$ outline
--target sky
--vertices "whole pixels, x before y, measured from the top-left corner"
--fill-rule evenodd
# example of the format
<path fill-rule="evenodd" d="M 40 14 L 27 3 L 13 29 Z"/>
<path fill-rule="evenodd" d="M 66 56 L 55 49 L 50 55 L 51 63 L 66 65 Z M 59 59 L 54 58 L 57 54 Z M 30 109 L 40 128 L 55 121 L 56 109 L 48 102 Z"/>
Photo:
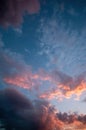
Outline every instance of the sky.
<path fill-rule="evenodd" d="M 15 120 L 11 119 L 12 113 L 10 112 L 14 111 L 14 115 L 18 114 L 17 115 L 20 121 L 20 117 L 24 118 L 23 123 L 25 123 L 24 128 L 19 128 L 23 130 L 26 127 L 32 129 L 42 130 L 42 125 L 45 126 L 43 130 L 53 129 L 60 130 L 85 130 L 86 128 L 86 42 L 86 1 L 84 0 L 48 0 L 0 0 L 0 104 L 0 108 L 4 114 L 3 118 L 10 119 L 11 121 L 14 120 L 16 126 L 18 126 L 19 122 L 15 122 Z M 31 123 L 35 122 L 36 124 L 41 120 L 39 129 L 37 124 L 37 126 L 33 128 L 32 127 Z M 43 116 L 43 120 L 40 119 L 36 119 L 36 115 Z M 49 118 L 51 121 L 45 123 L 45 118 Z M 26 122 L 30 122 L 28 127 Z M 21 111 L 25 111 L 24 115 Z M 4 116 L 8 114 L 8 118 Z M 28 116 L 30 119 L 27 120 Z M 43 110 L 41 113 L 41 108 Z M 56 128 L 54 127 L 58 124 Z M 32 112 L 32 115 L 29 113 Z M 27 111 L 26 109 L 30 109 Z"/>

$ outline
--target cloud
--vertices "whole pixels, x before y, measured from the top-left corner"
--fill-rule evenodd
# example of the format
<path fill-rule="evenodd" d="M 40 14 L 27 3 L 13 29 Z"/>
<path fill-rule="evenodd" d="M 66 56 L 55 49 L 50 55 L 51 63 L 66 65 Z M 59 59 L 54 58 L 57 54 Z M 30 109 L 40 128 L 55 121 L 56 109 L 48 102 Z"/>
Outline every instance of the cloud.
<path fill-rule="evenodd" d="M 32 103 L 21 93 L 15 89 L 11 88 L 6 88 L 4 92 L 4 90 L 1 90 L 0 92 L 2 92 L 2 94 L 0 96 L 3 95 L 1 96 L 5 95 L 7 99 L 8 102 L 9 100 L 9 102 L 14 108 L 15 109 L 27 109 L 29 106 L 30 109 L 34 108 L 32 107 Z"/>
<path fill-rule="evenodd" d="M 8 128 L 6 129 L 11 129 L 15 128 L 17 130 L 22 130 L 26 129 L 26 130 L 30 129 L 37 130 L 51 130 L 55 129 L 57 130 L 61 130 L 69 128 L 69 130 L 73 130 L 75 127 L 75 130 L 79 129 L 82 130 L 86 127 L 86 115 L 79 115 L 75 113 L 71 114 L 57 112 L 55 108 L 48 102 L 44 100 L 40 100 L 40 99 L 32 101 L 27 98 L 21 93 L 18 91 L 14 89 L 5 89 L 0 91 L 0 119 L 2 124 L 3 122 L 3 127 Z M 70 125 L 71 127 L 71 128 L 69 127 Z"/>
<path fill-rule="evenodd" d="M 57 118 L 63 122 L 64 122 L 65 125 L 64 126 L 65 130 L 76 130 L 80 129 L 81 130 L 85 130 L 86 126 L 86 115 L 79 115 L 75 113 L 70 114 L 66 113 L 60 113 L 62 112 L 58 113 L 57 114 Z"/>
<path fill-rule="evenodd" d="M 20 130 L 18 129 L 24 130 L 24 129 L 43 130 L 43 129 L 47 130 L 51 129 L 52 130 L 55 128 L 58 130 L 61 130 L 61 126 L 59 125 L 63 124 L 62 122 L 57 119 L 55 115 L 55 111 L 54 107 L 51 106 L 47 101 L 43 100 L 39 100 L 33 101 L 33 102 L 29 100 L 23 95 L 19 92 L 16 91 L 18 90 L 11 89 L 8 89 L 0 91 L 0 120 L 3 119 L 3 123 L 5 126 L 5 127 L 13 129 L 14 128 Z"/>
<path fill-rule="evenodd" d="M 63 19 L 58 18 L 58 17 L 57 13 L 55 16 L 54 14 L 49 18 L 44 18 L 42 21 L 41 25 L 39 26 L 41 35 L 40 38 L 40 43 L 41 49 L 40 54 L 42 54 L 46 56 L 47 57 L 47 61 L 46 66 L 48 69 L 51 68 L 59 68 L 57 69 L 69 75 L 74 76 L 79 75 L 85 71 L 86 71 L 85 64 L 86 66 L 86 59 L 85 61 L 86 53 L 85 54 L 86 46 L 85 42 L 86 38 L 85 35 L 86 31 L 85 26 L 80 29 L 78 25 L 78 23 L 77 22 L 77 26 L 75 22 L 74 26 L 74 28 L 71 22 L 71 20 L 69 24 L 62 18 Z M 79 28 L 75 29 L 75 24 L 77 27 Z M 67 16 L 66 19 L 67 21 Z"/>
<path fill-rule="evenodd" d="M 1 80 L 5 80 L 4 79 L 6 76 L 8 80 L 9 79 L 10 82 L 8 83 L 15 85 L 15 86 L 19 86 L 27 88 L 30 88 L 28 87 L 32 85 L 31 84 L 30 78 L 31 74 L 32 74 L 30 70 L 30 66 L 26 64 L 24 60 L 23 61 L 23 56 L 17 53 L 13 52 L 9 51 L 11 50 L 5 49 L 1 49 L 0 52 L 0 64 L 1 62 L 0 67 L 0 73 L 1 77 L 0 75 Z"/>
<path fill-rule="evenodd" d="M 70 98 L 74 95 L 78 100 L 82 94 L 86 91 L 86 74 L 85 72 L 80 74 L 79 76 L 73 77 L 62 72 L 57 69 L 55 69 L 51 71 L 50 72 L 43 69 L 40 69 L 34 72 L 30 65 L 25 62 L 23 56 L 17 53 L 13 52 L 9 51 L 11 50 L 1 48 L 0 53 L 0 80 L 2 84 L 3 82 L 5 86 L 15 87 L 19 87 L 30 90 L 31 90 L 34 92 L 35 89 L 36 94 L 41 98 L 56 99 L 61 100 L 65 98 L 69 99 Z"/>
<path fill-rule="evenodd" d="M 15 0 L 17 1 L 13 0 L 0 0 L 0 24 L 7 27 L 10 25 L 17 26 L 23 21 L 23 16 L 26 11 L 28 14 L 34 14 L 38 12 L 40 8 L 40 5 L 39 0 Z"/>
<path fill-rule="evenodd" d="M 53 72 L 49 73 L 52 89 L 51 88 L 41 94 L 40 95 L 41 98 L 55 99 L 61 99 L 75 97 L 78 99 L 82 96 L 83 92 L 86 92 L 86 66 L 86 59 L 85 61 L 86 53 L 86 43 L 85 45 L 86 37 L 85 38 L 86 29 L 84 28 L 80 29 L 78 25 L 77 27 L 79 28 L 75 28 L 76 23 L 74 24 L 74 28 L 73 26 L 73 22 L 68 24 L 65 20 L 66 13 L 68 8 L 65 8 L 69 5 L 69 11 L 70 10 L 72 14 L 73 16 L 75 12 L 75 11 L 79 9 L 77 6 L 77 8 L 75 8 L 76 4 L 78 7 L 78 1 L 75 3 L 73 2 L 70 4 L 66 5 L 67 3 L 64 2 L 62 6 L 64 12 L 65 10 L 66 12 L 64 13 L 64 19 L 63 19 L 61 14 L 60 19 L 57 13 L 50 16 L 52 17 L 48 18 L 44 18 L 41 22 L 42 22 L 39 28 L 40 28 L 42 34 L 40 37 L 40 42 L 41 50 L 40 54 L 42 55 L 42 54 L 46 56 L 47 58 L 46 68 L 50 71 L 52 71 Z M 66 17 L 66 20 L 67 20 L 70 21 L 69 18 Z M 71 6 L 74 4 L 75 6 Z M 74 9 L 72 10 L 71 11 L 70 9 Z"/>
<path fill-rule="evenodd" d="M 44 81 L 44 82 L 48 80 L 50 80 L 48 75 L 47 72 L 42 71 L 44 72 L 39 71 L 41 72 L 35 72 L 35 74 L 33 70 L 32 70 L 30 65 L 25 62 L 23 57 L 22 55 L 15 52 L 11 52 L 9 49 L 5 49 L 1 48 L 0 53 L 0 64 L 1 62 L 0 67 L 0 80 L 7 85 L 8 84 L 12 86 L 20 87 L 23 88 L 27 89 L 31 89 L 35 88 L 34 89 L 40 86 L 41 86 L 42 82 L 40 81 Z"/>
<path fill-rule="evenodd" d="M 56 70 L 56 71 L 54 70 L 51 74 L 51 82 L 56 86 L 54 87 L 50 90 L 47 92 L 42 93 L 40 96 L 41 98 L 45 98 L 46 100 L 46 98 L 51 99 L 51 100 L 57 98 L 55 99 L 59 99 L 61 100 L 65 98 L 71 98 L 74 94 L 76 97 L 76 99 L 79 99 L 82 94 L 82 93 L 86 91 L 86 86 L 85 88 L 86 84 L 86 78 L 85 74 L 82 73 L 80 76 L 74 78 L 67 75 L 61 72 Z"/>
<path fill-rule="evenodd" d="M 83 102 L 86 102 L 86 96 L 83 100 Z"/>
<path fill-rule="evenodd" d="M 66 112 L 62 113 L 60 112 L 56 114 L 58 119 L 62 121 L 63 122 L 70 124 L 75 122 L 78 121 L 83 123 L 86 124 L 86 115 L 80 114 L 82 115 L 80 115 L 76 113 L 64 113 Z"/>
<path fill-rule="evenodd" d="M 64 129 L 67 130 L 85 130 L 86 128 L 86 115 L 84 114 L 85 115 L 82 114 L 80 115 L 76 113 L 67 113 L 65 112 L 63 113 L 60 112 L 56 114 L 58 119 L 63 122 L 64 122 Z"/>

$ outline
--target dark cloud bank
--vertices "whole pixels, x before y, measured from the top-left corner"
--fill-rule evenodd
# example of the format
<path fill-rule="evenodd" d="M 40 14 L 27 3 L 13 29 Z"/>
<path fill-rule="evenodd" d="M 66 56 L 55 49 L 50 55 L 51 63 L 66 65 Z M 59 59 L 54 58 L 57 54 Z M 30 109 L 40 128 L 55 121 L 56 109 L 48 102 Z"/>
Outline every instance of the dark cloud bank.
<path fill-rule="evenodd" d="M 66 113 L 56 113 L 56 111 L 54 107 L 50 105 L 47 101 L 43 100 L 40 100 L 32 101 L 28 99 L 22 94 L 16 90 L 15 89 L 7 88 L 9 89 L 0 90 L 0 115 L 1 127 L 5 127 L 6 129 L 7 130 L 14 130 L 12 129 L 19 130 L 51 130 L 55 129 L 57 130 L 61 130 L 61 128 L 64 124 L 65 123 L 73 123 L 74 121 L 78 121 L 84 124 L 86 123 L 86 115 L 80 115 L 80 116 L 76 114 L 69 115 Z"/>
<path fill-rule="evenodd" d="M 40 8 L 39 0 L 0 0 L 0 24 L 7 27 L 8 26 L 10 25 L 17 26 L 22 22 L 24 13 L 27 12 L 29 14 L 34 14 L 38 12 Z"/>
<path fill-rule="evenodd" d="M 13 89 L 5 89 L 0 91 L 0 119 L 2 122 L 2 126 L 1 126 L 2 128 L 4 124 L 6 129 L 7 130 L 12 130 L 14 127 L 17 130 L 49 130 L 54 128 L 55 127 L 59 130 L 60 128 L 59 123 L 58 125 L 58 120 L 56 120 L 54 109 L 54 108 L 50 106 L 48 102 L 41 100 L 32 102 L 19 92 L 17 90 Z"/>

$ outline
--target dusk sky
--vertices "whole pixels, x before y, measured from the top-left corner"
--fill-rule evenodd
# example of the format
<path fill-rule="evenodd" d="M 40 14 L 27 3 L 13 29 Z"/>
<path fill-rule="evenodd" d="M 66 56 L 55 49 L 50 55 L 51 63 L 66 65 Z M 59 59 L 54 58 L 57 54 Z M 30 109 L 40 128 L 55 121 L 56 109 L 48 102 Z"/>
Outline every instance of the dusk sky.
<path fill-rule="evenodd" d="M 27 102 L 21 102 L 21 100 L 29 100 L 32 102 L 37 101 L 41 104 L 47 108 L 48 105 L 53 106 L 52 109 L 63 115 L 64 111 L 67 114 L 73 114 L 73 116 L 78 118 L 74 118 L 74 122 L 66 125 L 63 120 L 58 119 L 57 125 L 58 124 L 62 125 L 62 128 L 59 127 L 55 130 L 86 130 L 86 80 L 86 22 L 86 0 L 0 0 L 0 98 L 1 96 L 0 103 L 1 104 L 0 108 L 8 110 L 7 109 L 9 103 L 5 106 L 6 101 L 5 101 L 4 97 L 6 97 L 6 93 L 11 96 L 11 90 L 13 94 L 14 92 L 14 96 L 12 100 L 17 100 L 16 93 L 19 93 L 21 99 L 16 103 L 23 104 L 21 103 L 27 104 Z M 54 126 L 50 126 L 50 129 L 46 128 L 42 130 L 53 130 L 54 130 Z M 83 125 L 83 121 L 79 120 L 78 115 L 85 119 Z M 55 124 L 56 119 L 52 118 L 51 124 Z M 41 108 L 36 106 L 36 111 L 38 107 L 39 112 Z M 19 110 L 18 105 L 16 109 Z M 35 118 L 36 115 L 33 114 Z M 41 130 L 43 129 L 36 129 Z"/>

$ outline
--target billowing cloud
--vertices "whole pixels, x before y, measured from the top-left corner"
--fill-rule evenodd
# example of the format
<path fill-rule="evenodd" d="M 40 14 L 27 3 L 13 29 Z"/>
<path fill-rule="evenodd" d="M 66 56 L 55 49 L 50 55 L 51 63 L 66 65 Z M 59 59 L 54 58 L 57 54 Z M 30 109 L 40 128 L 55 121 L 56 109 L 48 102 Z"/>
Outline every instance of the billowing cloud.
<path fill-rule="evenodd" d="M 21 93 L 15 89 L 11 88 L 7 88 L 4 90 L 0 90 L 0 98 L 4 96 L 2 95 L 6 96 L 7 99 L 5 100 L 9 101 L 10 104 L 13 105 L 14 109 L 25 109 L 29 107 L 29 108 L 33 108 L 32 105 L 32 103 Z M 0 100 L 1 102 L 1 98 Z"/>
<path fill-rule="evenodd" d="M 70 114 L 57 112 L 55 108 L 48 102 L 44 100 L 36 100 L 34 101 L 30 100 L 27 98 L 21 93 L 14 89 L 5 89 L 0 91 L 0 119 L 3 126 L 1 127 L 5 127 L 7 129 L 11 129 L 15 128 L 17 130 L 22 130 L 26 129 L 26 130 L 30 129 L 37 130 L 51 130 L 55 129 L 58 130 L 64 130 L 65 127 L 65 130 L 76 130 L 80 129 L 81 130 L 85 130 L 86 126 L 86 115 L 78 115 L 74 113 L 75 114 Z"/>
<path fill-rule="evenodd" d="M 62 122 L 69 123 L 70 124 L 75 122 L 78 121 L 83 123 L 86 124 L 86 115 L 81 114 L 81 115 L 76 114 L 78 113 L 70 113 L 72 114 L 68 113 L 70 114 L 66 113 L 62 113 L 60 112 L 56 114 L 58 119 L 62 121 Z"/>
<path fill-rule="evenodd" d="M 75 113 L 71 114 L 65 113 L 57 113 L 57 118 L 63 122 L 64 122 L 64 129 L 67 130 L 80 130 L 78 129 L 82 130 L 86 130 L 86 115 L 81 115 L 83 114 L 79 115 Z"/>
<path fill-rule="evenodd" d="M 43 129 L 48 130 L 52 129 L 51 130 L 55 129 L 57 130 L 61 130 L 61 127 L 63 123 L 57 119 L 56 114 L 55 116 L 55 111 L 54 107 L 53 107 L 46 101 L 42 100 L 30 101 L 19 92 L 13 89 L 8 89 L 0 91 L 0 119 L 3 119 L 3 123 L 5 126 L 3 127 L 6 127 L 10 129 L 14 129 L 13 128 L 20 130 L 18 129 L 24 130 L 24 129 L 43 130 Z M 8 106 L 10 107 L 7 107 Z"/>
<path fill-rule="evenodd" d="M 4 26 L 8 26 L 10 25 L 17 26 L 22 22 L 24 13 L 27 12 L 29 14 L 33 14 L 38 12 L 40 8 L 40 5 L 39 0 L 0 0 L 0 24 Z"/>

